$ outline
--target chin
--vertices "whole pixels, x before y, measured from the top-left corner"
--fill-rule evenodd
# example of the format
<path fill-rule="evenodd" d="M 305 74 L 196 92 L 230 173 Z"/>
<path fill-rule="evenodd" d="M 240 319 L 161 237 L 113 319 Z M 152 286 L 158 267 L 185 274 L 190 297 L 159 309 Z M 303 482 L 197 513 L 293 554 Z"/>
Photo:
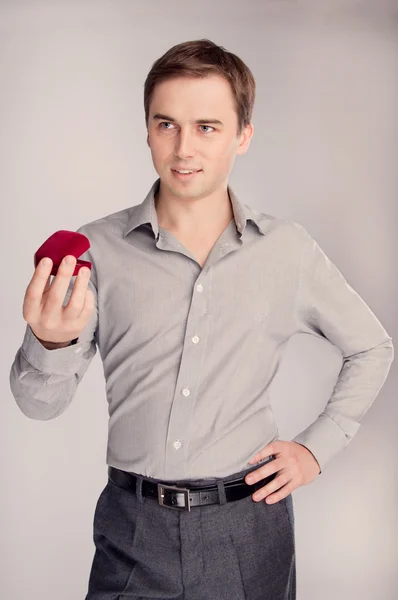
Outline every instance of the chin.
<path fill-rule="evenodd" d="M 204 187 L 203 186 L 203 181 L 201 186 L 195 185 L 195 182 L 191 185 L 178 185 L 171 174 L 164 182 L 173 194 L 178 197 L 194 197 L 203 194 Z"/>

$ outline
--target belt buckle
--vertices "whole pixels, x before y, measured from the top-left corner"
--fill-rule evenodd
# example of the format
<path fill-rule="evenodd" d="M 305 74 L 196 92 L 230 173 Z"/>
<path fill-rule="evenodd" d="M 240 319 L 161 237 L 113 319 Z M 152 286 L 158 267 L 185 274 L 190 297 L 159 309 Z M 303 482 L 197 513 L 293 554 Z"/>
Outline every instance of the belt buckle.
<path fill-rule="evenodd" d="M 188 488 L 176 487 L 178 486 L 165 485 L 158 483 L 158 498 L 159 504 L 168 508 L 174 509 L 185 510 L 190 511 L 190 505 L 189 494 L 190 490 Z M 168 505 L 164 503 L 164 493 L 165 489 L 173 491 L 182 492 L 184 493 L 184 506 L 174 506 Z"/>

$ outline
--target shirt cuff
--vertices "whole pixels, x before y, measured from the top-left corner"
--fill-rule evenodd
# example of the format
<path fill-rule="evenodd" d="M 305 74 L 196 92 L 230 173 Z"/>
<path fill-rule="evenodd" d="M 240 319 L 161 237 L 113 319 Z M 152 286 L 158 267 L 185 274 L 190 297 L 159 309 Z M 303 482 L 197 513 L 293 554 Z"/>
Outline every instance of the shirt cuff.
<path fill-rule="evenodd" d="M 319 464 L 321 473 L 334 456 L 344 449 L 349 442 L 344 432 L 334 420 L 322 413 L 316 420 L 300 433 L 291 440 L 305 446 L 313 455 Z"/>
<path fill-rule="evenodd" d="M 44 373 L 51 374 L 55 372 L 62 373 L 68 373 L 74 370 L 80 364 L 82 352 L 85 344 L 77 342 L 73 345 L 69 345 L 65 347 L 51 350 L 45 348 L 34 334 L 29 324 L 27 325 L 21 349 L 21 351 L 26 360 L 37 370 Z"/>

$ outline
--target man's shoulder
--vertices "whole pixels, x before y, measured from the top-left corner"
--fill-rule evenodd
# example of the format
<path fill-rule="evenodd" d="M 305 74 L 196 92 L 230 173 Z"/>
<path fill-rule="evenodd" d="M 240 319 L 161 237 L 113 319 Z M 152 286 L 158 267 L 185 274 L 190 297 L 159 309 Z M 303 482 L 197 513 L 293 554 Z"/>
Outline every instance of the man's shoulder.
<path fill-rule="evenodd" d="M 279 235 L 305 243 L 312 240 L 311 236 L 305 227 L 300 223 L 294 220 L 267 213 L 251 208 L 250 209 L 257 220 L 264 233 L 277 232 Z"/>
<path fill-rule="evenodd" d="M 131 210 L 131 206 L 130 208 L 125 208 L 102 216 L 98 218 L 88 222 L 84 223 L 81 227 L 102 227 L 111 226 L 114 221 L 126 222 L 129 216 Z"/>
<path fill-rule="evenodd" d="M 77 230 L 80 233 L 87 235 L 101 235 L 111 234 L 122 235 L 123 232 L 128 222 L 135 207 L 131 206 L 105 215 L 103 216 L 88 222 L 82 224 Z"/>

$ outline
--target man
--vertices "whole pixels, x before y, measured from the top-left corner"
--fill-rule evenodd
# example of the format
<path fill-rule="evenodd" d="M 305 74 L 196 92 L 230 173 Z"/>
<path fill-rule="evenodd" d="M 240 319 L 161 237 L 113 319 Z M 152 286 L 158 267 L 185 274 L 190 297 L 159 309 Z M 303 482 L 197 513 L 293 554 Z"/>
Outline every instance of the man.
<path fill-rule="evenodd" d="M 107 459 L 109 479 L 98 500 L 94 517 L 95 552 L 86 599 L 147 598 L 191 600 L 294 600 L 296 596 L 295 542 L 292 491 L 314 480 L 328 462 L 352 440 L 365 413 L 383 385 L 393 359 L 393 341 L 374 314 L 304 228 L 297 223 L 258 212 L 239 199 L 227 183 L 236 157 L 247 152 L 254 130 L 251 118 L 255 94 L 254 76 L 242 60 L 206 39 L 176 45 L 154 63 L 145 83 L 144 98 L 148 145 L 158 177 L 143 202 L 84 225 L 78 231 L 88 237 L 92 246 L 82 258 L 92 261 L 91 277 L 83 270 L 71 281 L 75 260 L 62 266 L 50 286 L 51 265 L 38 265 L 26 291 L 23 314 L 28 326 L 12 367 L 9 383 L 18 404 L 27 417 L 52 420 L 66 410 L 98 347 L 103 361 L 110 418 Z M 343 365 L 331 398 L 318 418 L 291 441 L 280 440 L 269 402 L 269 388 L 289 338 L 301 331 L 327 339 L 341 349 Z"/>

